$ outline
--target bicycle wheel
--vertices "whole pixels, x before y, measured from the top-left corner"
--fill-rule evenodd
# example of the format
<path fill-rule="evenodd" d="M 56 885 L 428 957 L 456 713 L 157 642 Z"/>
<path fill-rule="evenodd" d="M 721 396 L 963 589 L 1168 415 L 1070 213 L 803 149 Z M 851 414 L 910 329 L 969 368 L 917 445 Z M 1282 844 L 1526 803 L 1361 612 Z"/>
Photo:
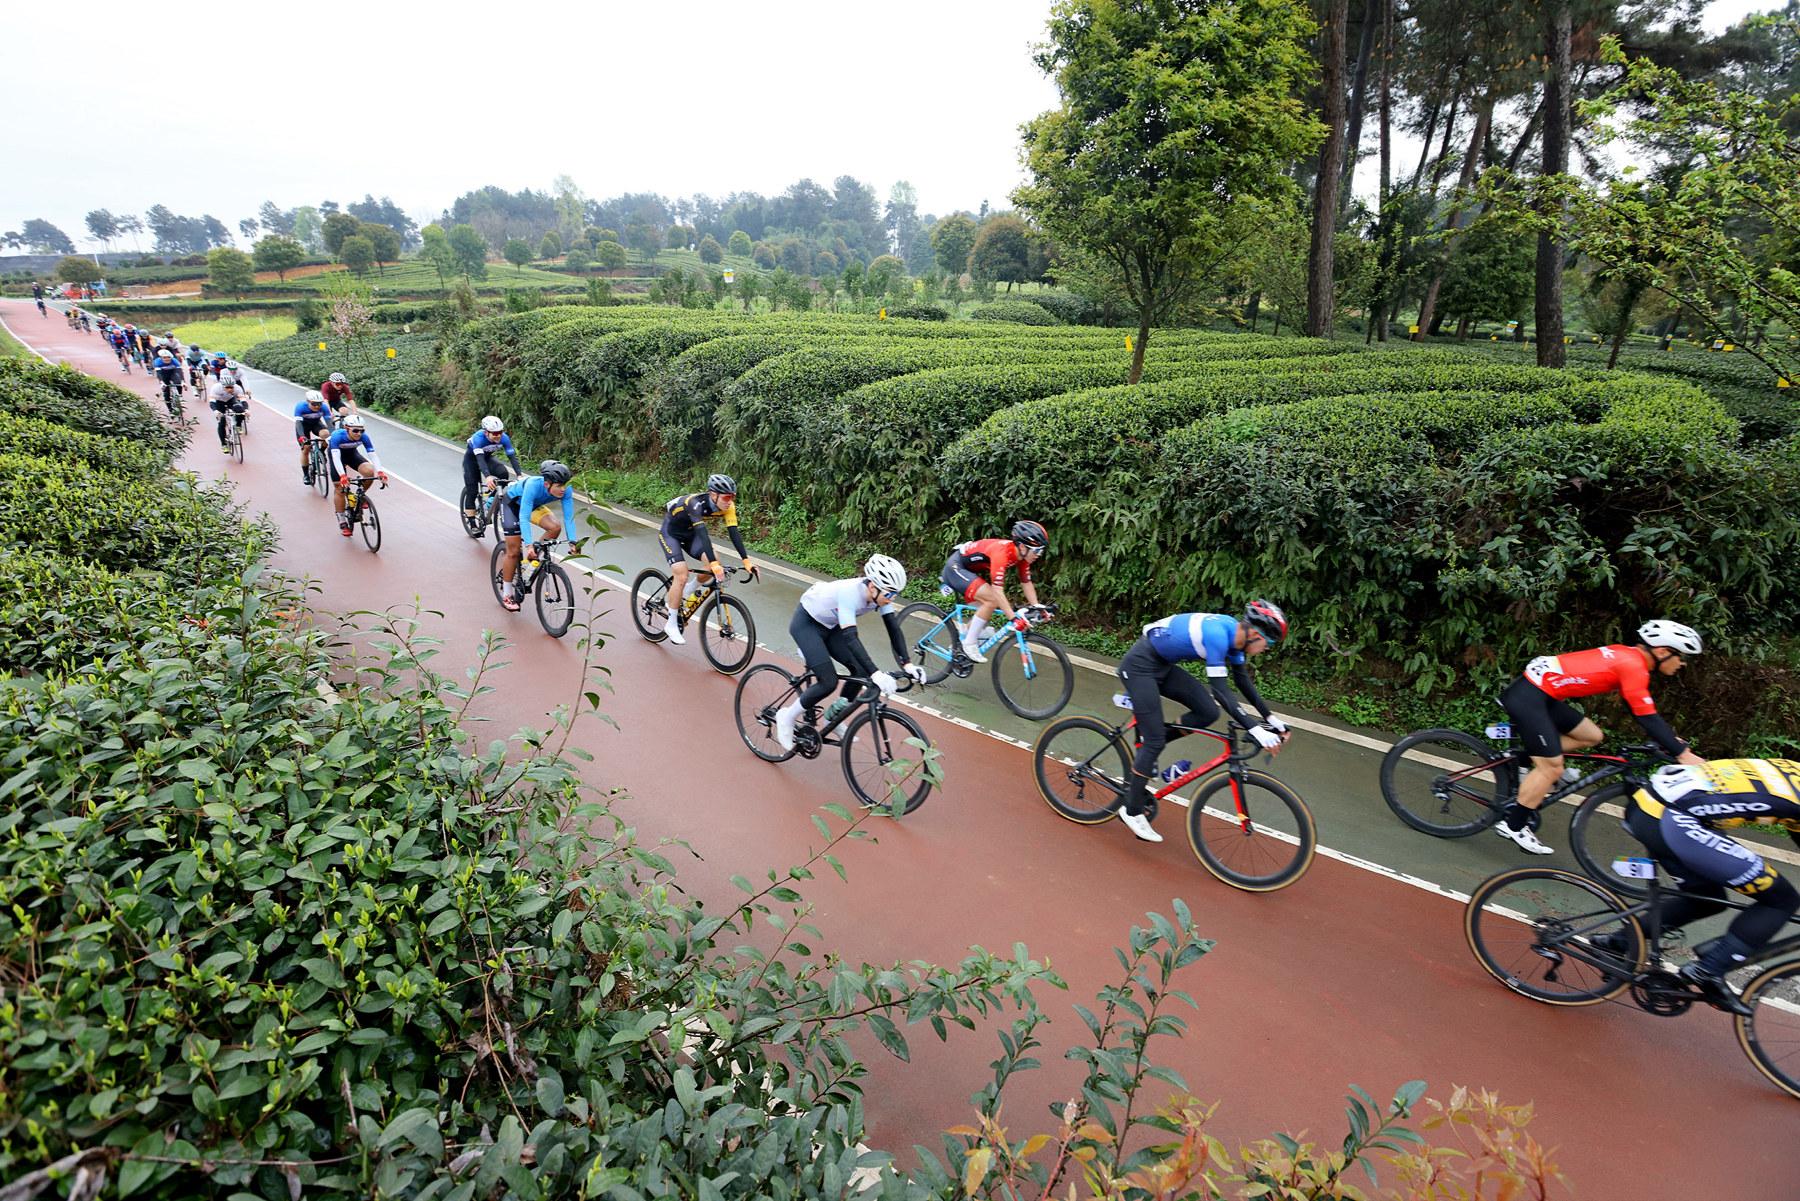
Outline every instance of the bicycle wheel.
<path fill-rule="evenodd" d="M 916 602 L 903 608 L 898 615 L 906 644 L 924 669 L 928 685 L 940 683 L 949 675 L 957 644 L 957 635 L 953 624 L 948 621 L 944 609 L 927 602 Z"/>
<path fill-rule="evenodd" d="M 697 625 L 702 650 L 709 663 L 722 674 L 735 675 L 748 665 L 756 650 L 754 619 L 747 605 L 737 598 L 721 592 L 716 592 L 698 609 L 693 625 Z M 710 622 L 710 618 L 717 618 L 716 627 Z"/>
<path fill-rule="evenodd" d="M 849 722 L 842 739 L 842 766 L 847 781 L 858 802 L 868 808 L 890 808 L 898 792 L 902 800 L 902 814 L 911 814 L 923 804 L 931 788 L 922 749 L 908 744 L 911 738 L 930 745 L 920 725 L 904 712 L 880 707 L 873 718 L 867 709 Z"/>
<path fill-rule="evenodd" d="M 1590 878 L 1631 899 L 1640 899 L 1648 895 L 1647 881 L 1619 877 L 1611 868 L 1618 858 L 1650 858 L 1647 849 L 1623 827 L 1623 817 L 1633 785 L 1617 783 L 1598 790 L 1583 800 L 1570 819 L 1570 847 L 1582 869 Z M 1674 887 L 1674 882 L 1659 870 L 1664 887 Z"/>
<path fill-rule="evenodd" d="M 490 557 L 489 573 L 491 585 L 496 602 L 504 607 L 504 581 L 501 574 L 502 561 L 504 554 L 504 546 L 496 545 Z"/>
<path fill-rule="evenodd" d="M 1384 757 L 1379 774 L 1383 797 L 1396 815 L 1411 828 L 1442 838 L 1465 837 L 1493 825 L 1517 790 L 1516 761 L 1484 741 L 1453 729 L 1431 729 L 1414 732 L 1396 743 Z"/>
<path fill-rule="evenodd" d="M 488 522 L 483 500 L 479 495 L 476 499 L 476 513 L 472 516 L 459 507 L 458 514 L 462 527 L 467 535 L 474 540 L 480 540 L 486 531 Z"/>
<path fill-rule="evenodd" d="M 799 680 L 776 664 L 766 663 L 755 667 L 740 677 L 734 702 L 737 725 L 742 739 L 751 752 L 767 762 L 778 763 L 791 758 L 797 751 L 783 749 L 775 738 L 774 723 L 776 711 L 797 698 Z"/>
<path fill-rule="evenodd" d="M 1744 989 L 1743 1000 L 1753 1008 L 1750 1017 L 1736 1017 L 1735 1026 L 1740 1045 L 1756 1067 L 1770 1080 L 1790 1095 L 1800 1099 L 1800 963 L 1789 962 L 1767 968 L 1749 982 Z"/>
<path fill-rule="evenodd" d="M 240 464 L 244 463 L 243 430 L 233 423 L 228 425 L 228 434 L 233 457 Z"/>
<path fill-rule="evenodd" d="M 1310 811 L 1301 799 L 1280 780 L 1261 772 L 1245 771 L 1241 791 L 1234 790 L 1230 773 L 1217 773 L 1203 784 L 1188 807 L 1187 827 L 1190 846 L 1204 867 L 1222 881 L 1245 891 L 1262 892 L 1278 890 L 1294 882 L 1308 869 L 1316 851 L 1316 831 Z"/>
<path fill-rule="evenodd" d="M 1623 993 L 1641 969 L 1646 944 L 1642 929 L 1624 901 L 1586 876 L 1556 868 L 1522 868 L 1496 874 L 1476 889 L 1465 909 L 1465 936 L 1482 968 L 1512 991 L 1545 1003 L 1568 1006 L 1589 1005 Z M 1596 947 L 1591 940 L 1599 935 L 1623 936 L 1626 945 L 1616 951 Z M 1582 955 L 1617 966 L 1611 970 L 1584 959 Z"/>
<path fill-rule="evenodd" d="M 652 568 L 640 572 L 632 585 L 630 610 L 634 624 L 643 638 L 654 643 L 664 641 L 666 637 L 665 625 L 669 612 L 667 601 L 670 580 L 667 574 Z"/>
<path fill-rule="evenodd" d="M 1066 819 L 1086 826 L 1111 820 L 1122 805 L 1130 766 L 1130 751 L 1124 739 L 1110 726 L 1092 717 L 1078 716 L 1056 721 L 1041 733 L 1033 749 L 1033 765 L 1040 793 L 1053 810 Z"/>
<path fill-rule="evenodd" d="M 360 498 L 358 520 L 363 541 L 372 553 L 378 553 L 381 545 L 382 538 L 380 521 L 376 507 L 366 495 Z"/>
<path fill-rule="evenodd" d="M 992 653 L 992 680 L 997 694 L 1005 706 L 1016 715 L 1031 720 L 1044 720 L 1061 711 L 1072 695 L 1074 680 L 1073 669 L 1066 652 L 1058 643 L 1034 631 L 1023 634 L 1023 646 L 1016 638 L 995 647 Z"/>
<path fill-rule="evenodd" d="M 576 607 L 576 596 L 571 577 L 561 564 L 549 562 L 542 567 L 533 583 L 533 591 L 538 618 L 546 633 L 555 638 L 562 638 L 572 625 Z"/>
<path fill-rule="evenodd" d="M 322 499 L 329 496 L 331 485 L 329 469 L 323 454 L 315 451 L 312 461 L 312 471 L 314 488 Z"/>

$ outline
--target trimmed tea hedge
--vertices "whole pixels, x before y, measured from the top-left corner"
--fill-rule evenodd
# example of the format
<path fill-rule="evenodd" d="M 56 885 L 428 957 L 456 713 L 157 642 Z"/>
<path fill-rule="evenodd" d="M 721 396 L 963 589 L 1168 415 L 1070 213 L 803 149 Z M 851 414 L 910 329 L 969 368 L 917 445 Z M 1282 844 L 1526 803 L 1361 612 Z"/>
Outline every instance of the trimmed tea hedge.
<path fill-rule="evenodd" d="M 185 442 L 185 435 L 157 418 L 143 401 L 122 389 L 71 368 L 46 364 L 36 359 L 0 358 L 0 413 L 37 421 L 52 422 L 86 433 L 111 436 L 148 449 L 168 461 Z"/>
<path fill-rule="evenodd" d="M 970 312 L 970 319 L 976 321 L 999 322 L 1038 326 L 1057 325 L 1061 322 L 1049 308 L 1027 301 L 997 301 L 978 306 Z"/>
<path fill-rule="evenodd" d="M 316 331 L 254 345 L 241 357 L 248 366 L 282 376 L 305 387 L 316 387 L 333 372 L 345 372 L 359 403 L 367 403 L 378 409 L 393 409 L 413 405 L 436 405 L 443 396 L 443 384 L 437 356 L 437 335 L 430 333 L 403 334 L 390 328 L 375 332 L 355 351 L 348 350 L 340 340 Z M 385 349 L 391 346 L 398 352 L 393 360 L 385 358 Z M 323 339 L 329 349 L 320 352 L 316 345 Z"/>

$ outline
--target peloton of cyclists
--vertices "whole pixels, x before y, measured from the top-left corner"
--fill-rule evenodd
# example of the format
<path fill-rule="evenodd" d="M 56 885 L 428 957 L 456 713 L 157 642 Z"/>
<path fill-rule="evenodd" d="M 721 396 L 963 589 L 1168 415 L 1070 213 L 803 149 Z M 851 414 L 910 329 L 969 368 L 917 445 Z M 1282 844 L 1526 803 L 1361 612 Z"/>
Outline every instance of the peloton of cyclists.
<path fill-rule="evenodd" d="M 998 608 L 1010 621 L 1016 613 L 1005 591 L 1006 574 L 1011 566 L 1018 565 L 1022 590 L 1029 606 L 1040 604 L 1030 573 L 1031 567 L 1047 550 L 1047 534 L 1042 524 L 1028 519 L 1014 522 L 1008 539 L 991 538 L 965 542 L 955 547 L 941 570 L 940 581 L 961 601 L 977 607 L 961 638 L 962 651 L 975 663 L 987 662 L 979 647 L 990 617 Z"/>

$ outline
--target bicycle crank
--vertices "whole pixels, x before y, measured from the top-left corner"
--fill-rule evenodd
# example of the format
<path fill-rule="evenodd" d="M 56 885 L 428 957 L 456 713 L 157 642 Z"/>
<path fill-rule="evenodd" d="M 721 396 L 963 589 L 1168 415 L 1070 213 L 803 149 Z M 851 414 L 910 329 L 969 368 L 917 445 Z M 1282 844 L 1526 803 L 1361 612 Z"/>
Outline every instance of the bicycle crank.
<path fill-rule="evenodd" d="M 808 724 L 797 726 L 795 730 L 796 749 L 803 758 L 813 759 L 818 757 L 823 747 L 822 741 L 816 728 Z"/>
<path fill-rule="evenodd" d="M 1664 970 L 1654 970 L 1633 983 L 1630 990 L 1634 1001 L 1645 1011 L 1658 1016 L 1672 1017 L 1685 1014 L 1699 998 L 1678 975 Z"/>

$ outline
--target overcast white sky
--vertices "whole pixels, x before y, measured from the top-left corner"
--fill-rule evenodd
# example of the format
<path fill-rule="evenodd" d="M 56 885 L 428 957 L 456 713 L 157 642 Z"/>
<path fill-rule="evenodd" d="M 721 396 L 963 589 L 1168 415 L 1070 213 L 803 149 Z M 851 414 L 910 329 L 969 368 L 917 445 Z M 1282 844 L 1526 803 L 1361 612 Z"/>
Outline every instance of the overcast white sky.
<path fill-rule="evenodd" d="M 232 229 L 268 198 L 285 207 L 387 195 L 420 220 L 436 215 L 459 193 L 487 184 L 544 189 L 566 172 L 592 197 L 640 190 L 675 195 L 745 189 L 774 194 L 805 175 L 824 183 L 847 172 L 885 192 L 897 178 L 912 181 L 924 212 L 998 206 L 1020 179 L 1017 125 L 1055 102 L 1054 90 L 1029 59 L 1050 8 L 1049 0 L 917 0 L 901 5 L 858 0 L 621 4 L 613 0 L 520 0 L 476 7 L 313 0 L 297 6 L 221 0 L 167 0 L 152 11 L 107 0 L 8 3 L 0 62 L 0 229 L 44 216 L 86 247 L 85 211 L 141 212 L 159 202 L 184 215 L 215 214 Z M 1774 0 L 1718 0 L 1707 9 L 1709 30 L 1775 5 Z M 1397 163 L 1416 157 L 1417 146 L 1399 148 Z"/>

